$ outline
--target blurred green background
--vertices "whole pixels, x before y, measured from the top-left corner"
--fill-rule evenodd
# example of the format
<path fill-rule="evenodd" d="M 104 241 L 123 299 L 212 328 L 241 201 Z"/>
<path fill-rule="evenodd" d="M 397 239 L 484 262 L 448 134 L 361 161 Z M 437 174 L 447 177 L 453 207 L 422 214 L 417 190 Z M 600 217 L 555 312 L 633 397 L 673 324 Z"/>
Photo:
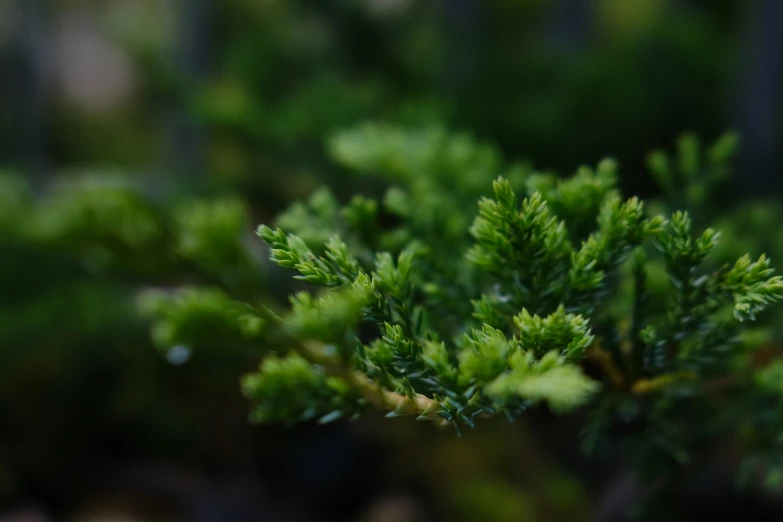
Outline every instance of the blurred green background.
<path fill-rule="evenodd" d="M 161 353 L 152 347 L 147 323 L 135 311 L 135 296 L 142 287 L 170 287 L 211 272 L 168 253 L 187 227 L 211 227 L 196 215 L 219 215 L 245 239 L 238 273 L 216 275 L 242 291 L 281 303 L 293 285 L 269 271 L 252 229 L 325 183 L 344 201 L 356 191 L 377 192 L 374 182 L 347 177 L 328 157 L 325 141 L 334 131 L 372 120 L 414 127 L 443 125 L 497 145 L 505 157 L 567 174 L 610 154 L 620 161 L 624 192 L 649 197 L 662 195 L 644 164 L 649 151 L 670 146 L 684 130 L 711 140 L 730 127 L 741 133 L 742 145 L 734 177 L 704 202 L 704 219 L 719 220 L 736 233 L 728 249 L 783 253 L 780 222 L 783 68 L 783 3 L 773 0 L 6 0 L 0 2 L 0 403 L 0 520 L 365 521 L 369 522 L 626 520 L 626 510 L 644 492 L 619 461 L 584 458 L 579 451 L 579 419 L 559 419 L 540 412 L 513 426 L 500 423 L 457 437 L 405 421 L 372 419 L 329 426 L 252 426 L 236 380 L 257 361 L 242 351 Z M 740 513 L 754 520 L 780 520 L 782 499 L 764 492 L 734 493 L 728 450 L 699 465 L 669 500 L 684 520 L 723 520 Z M 142 209 L 147 221 L 127 218 L 131 209 Z"/>

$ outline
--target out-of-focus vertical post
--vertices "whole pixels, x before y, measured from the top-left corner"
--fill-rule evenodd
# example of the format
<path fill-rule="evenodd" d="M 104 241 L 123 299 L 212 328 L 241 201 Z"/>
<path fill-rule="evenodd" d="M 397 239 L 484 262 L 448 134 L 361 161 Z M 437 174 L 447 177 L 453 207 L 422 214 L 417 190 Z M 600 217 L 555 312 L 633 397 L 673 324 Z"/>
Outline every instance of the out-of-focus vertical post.
<path fill-rule="evenodd" d="M 176 70 L 181 81 L 177 90 L 178 95 L 184 97 L 177 100 L 170 114 L 170 161 L 175 171 L 187 177 L 191 181 L 200 178 L 204 172 L 203 139 L 202 132 L 195 123 L 190 112 L 190 100 L 186 98 L 200 87 L 208 71 L 211 35 L 212 0 L 176 0 L 178 27 L 178 35 L 174 58 Z"/>
<path fill-rule="evenodd" d="M 446 74 L 447 91 L 459 93 L 470 84 L 471 78 L 475 73 L 480 53 L 480 32 L 482 13 L 481 0 L 444 0 L 443 4 L 444 19 L 451 43 L 449 47 L 454 51 L 448 59 Z"/>
<path fill-rule="evenodd" d="M 741 161 L 741 173 L 737 178 L 738 188 L 747 194 L 769 196 L 772 192 L 779 191 L 782 185 L 776 174 L 780 164 L 779 145 L 781 137 L 779 119 L 781 106 L 779 101 L 783 86 L 783 32 L 780 25 L 783 20 L 783 3 L 779 0 L 755 0 L 748 3 L 752 9 L 746 33 L 748 38 L 745 62 L 740 70 L 739 128 L 743 141 Z"/>
<path fill-rule="evenodd" d="M 553 44 L 573 50 L 578 50 L 584 47 L 589 40 L 592 23 L 592 0 L 559 0 L 553 3 L 550 26 L 550 38 Z"/>
<path fill-rule="evenodd" d="M 46 10 L 48 6 L 48 0 L 17 0 L 12 9 L 17 18 L 12 28 L 8 68 L 9 73 L 4 81 L 10 95 L 5 100 L 5 111 L 11 123 L 11 161 L 28 174 L 34 185 L 41 185 L 45 180 L 48 167 L 46 140 L 46 95 L 45 91 L 46 51 Z"/>

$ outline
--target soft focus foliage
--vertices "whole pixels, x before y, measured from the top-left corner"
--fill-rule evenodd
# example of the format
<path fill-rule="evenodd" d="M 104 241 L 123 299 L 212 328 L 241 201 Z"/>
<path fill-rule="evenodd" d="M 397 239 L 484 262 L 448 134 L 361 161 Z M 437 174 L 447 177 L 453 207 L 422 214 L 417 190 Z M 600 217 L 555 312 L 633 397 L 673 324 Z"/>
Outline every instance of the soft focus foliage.
<path fill-rule="evenodd" d="M 138 461 L 158 460 L 214 470 L 255 468 L 274 502 L 309 505 L 317 468 L 338 477 L 328 501 L 350 503 L 356 471 L 328 433 L 362 433 L 361 440 L 389 435 L 389 449 L 359 481 L 372 485 L 399 460 L 423 486 L 413 496 L 450 520 L 577 520 L 592 516 L 605 482 L 600 468 L 634 465 L 654 493 L 684 465 L 743 458 L 741 479 L 780 487 L 783 467 L 779 348 L 783 339 L 780 280 L 772 272 L 783 258 L 780 202 L 738 198 L 763 174 L 752 167 L 731 177 L 739 140 L 733 132 L 703 143 L 730 122 L 741 124 L 751 164 L 776 144 L 767 134 L 774 119 L 774 54 L 764 49 L 775 37 L 754 10 L 773 2 L 502 0 L 209 0 L 200 2 L 56 0 L 0 3 L 0 103 L 9 115 L 0 122 L 0 165 L 20 168 L 0 176 L 0 507 L 8 498 L 84 498 L 84 476 L 108 457 Z M 572 449 L 581 425 L 585 448 L 603 451 L 588 464 L 590 502 L 549 471 L 579 461 Z M 316 429 L 311 422 L 371 417 L 376 409 L 390 416 L 410 415 L 458 429 L 482 425 L 462 440 L 411 423 L 365 422 Z M 308 439 L 340 465 L 298 464 L 294 441 Z M 293 429 L 244 426 L 246 412 L 255 423 L 305 423 Z M 518 436 L 544 426 L 552 431 L 532 441 Z M 650 145 L 665 146 L 683 129 L 695 130 L 648 156 Z M 525 418 L 509 429 L 491 418 Z M 314 520 L 331 516 L 313 501 Z"/>

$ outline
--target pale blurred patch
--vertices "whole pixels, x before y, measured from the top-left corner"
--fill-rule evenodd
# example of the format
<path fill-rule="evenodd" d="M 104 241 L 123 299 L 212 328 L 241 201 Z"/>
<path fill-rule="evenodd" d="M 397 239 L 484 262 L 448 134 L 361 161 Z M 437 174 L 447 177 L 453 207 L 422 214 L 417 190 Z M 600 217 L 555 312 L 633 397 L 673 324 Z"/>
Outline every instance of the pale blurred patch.
<path fill-rule="evenodd" d="M 109 112 L 127 103 L 134 95 L 138 82 L 138 72 L 126 52 L 99 30 L 95 22 L 85 15 L 64 15 L 59 21 L 52 37 L 52 80 L 59 94 L 65 102 L 85 111 L 99 113 Z"/>
<path fill-rule="evenodd" d="M 599 25 L 601 32 L 610 37 L 630 37 L 642 34 L 651 29 L 660 19 L 669 4 L 669 0 L 599 0 L 596 4 Z"/>
<path fill-rule="evenodd" d="M 361 522 L 424 522 L 425 518 L 421 508 L 415 500 L 404 496 L 390 496 L 379 500 L 372 504 L 366 514 L 361 518 Z"/>
<path fill-rule="evenodd" d="M 49 522 L 50 520 L 43 512 L 35 508 L 23 508 L 21 509 L 12 511 L 8 513 L 0 513 L 0 522 Z"/>
<path fill-rule="evenodd" d="M 365 7 L 369 13 L 379 18 L 395 16 L 403 13 L 409 9 L 416 0 L 362 0 Z"/>

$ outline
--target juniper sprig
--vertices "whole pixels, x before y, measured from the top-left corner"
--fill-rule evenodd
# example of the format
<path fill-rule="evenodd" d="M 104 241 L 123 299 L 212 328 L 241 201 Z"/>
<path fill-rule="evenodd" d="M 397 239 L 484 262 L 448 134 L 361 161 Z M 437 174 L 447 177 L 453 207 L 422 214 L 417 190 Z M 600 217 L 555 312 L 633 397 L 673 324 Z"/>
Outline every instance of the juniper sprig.
<path fill-rule="evenodd" d="M 369 125 L 337 135 L 329 144 L 336 162 L 355 174 L 385 176 L 391 186 L 380 200 L 358 195 L 343 207 L 325 188 L 283 214 L 274 227 L 261 225 L 256 232 L 269 248 L 269 260 L 311 287 L 292 296 L 287 311 L 273 311 L 258 303 L 244 303 L 213 295 L 190 313 L 174 313 L 197 302 L 172 296 L 169 305 L 157 304 L 158 330 L 173 343 L 195 314 L 212 309 L 225 340 L 240 338 L 264 351 L 258 371 L 242 378 L 243 389 L 254 405 L 252 417 L 257 421 L 336 420 L 378 409 L 388 416 L 411 416 L 453 426 L 457 431 L 493 416 L 512 418 L 539 404 L 561 413 L 587 405 L 593 410 L 585 431 L 588 446 L 630 426 L 653 456 L 659 451 L 680 463 L 709 427 L 715 406 L 705 402 L 716 379 L 736 376 L 737 359 L 746 325 L 783 296 L 783 284 L 764 255 L 754 262 L 747 256 L 721 266 L 713 257 L 721 236 L 712 229 L 697 230 L 688 212 L 672 210 L 667 217 L 651 214 L 639 198 L 622 199 L 617 186 L 617 163 L 607 158 L 595 168 L 581 167 L 571 179 L 533 172 L 525 166 L 504 165 L 494 148 L 439 129 L 409 131 L 384 125 Z M 709 152 L 711 177 L 720 179 L 732 141 L 727 137 Z M 696 177 L 698 155 L 690 142 L 681 144 L 679 170 Z M 694 409 L 706 421 L 696 429 L 680 429 L 677 414 Z M 650 161 L 661 179 L 673 187 L 665 160 L 660 154 Z M 197 344 L 209 336 L 190 335 L 187 341 Z"/>

